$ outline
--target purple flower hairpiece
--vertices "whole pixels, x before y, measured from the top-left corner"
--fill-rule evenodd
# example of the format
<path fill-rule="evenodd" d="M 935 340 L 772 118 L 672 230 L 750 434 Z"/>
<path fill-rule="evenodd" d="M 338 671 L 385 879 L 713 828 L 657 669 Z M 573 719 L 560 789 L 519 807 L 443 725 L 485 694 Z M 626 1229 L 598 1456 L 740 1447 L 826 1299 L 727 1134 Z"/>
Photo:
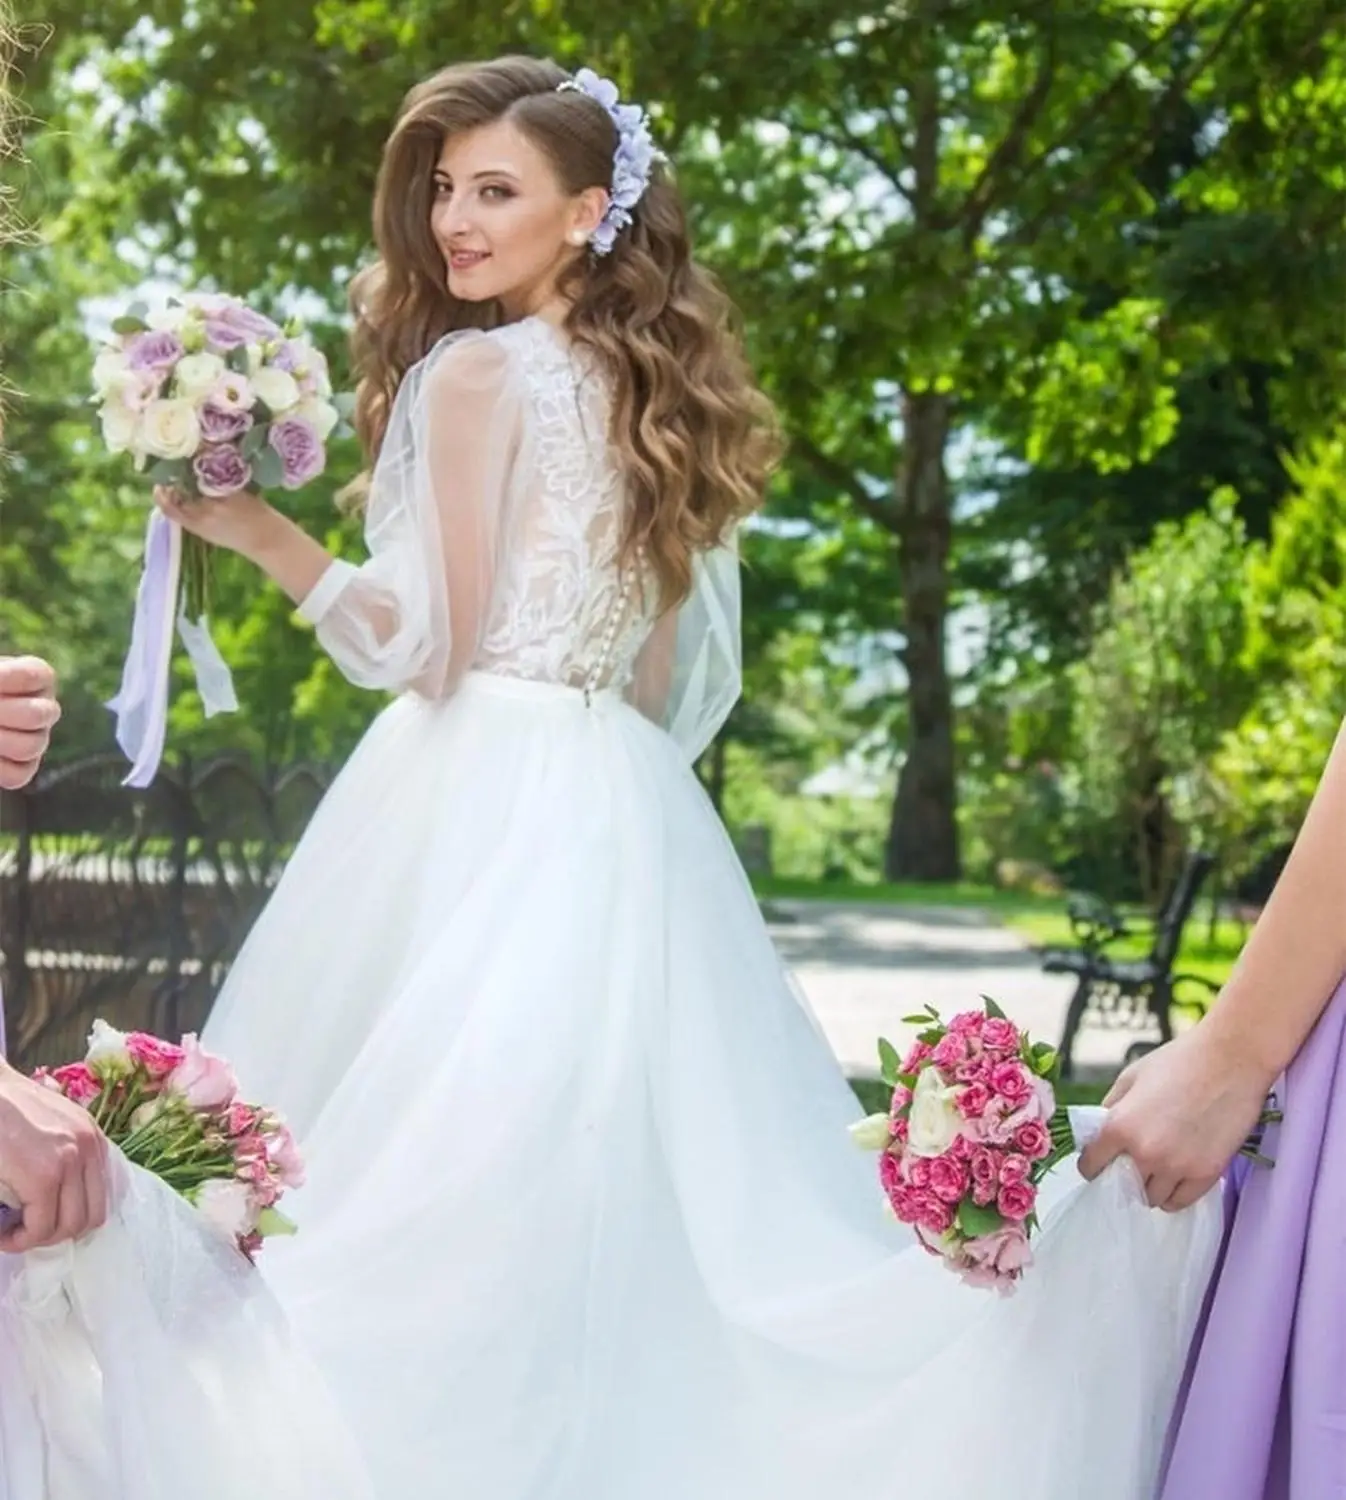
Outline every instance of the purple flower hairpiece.
<path fill-rule="evenodd" d="M 619 141 L 614 157 L 613 179 L 609 205 L 602 220 L 590 236 L 590 247 L 595 255 L 607 255 L 613 248 L 618 234 L 633 222 L 633 211 L 647 190 L 654 163 L 666 159 L 653 143 L 645 111 L 639 105 L 622 105 L 616 84 L 583 67 L 570 79 L 558 84 L 558 91 L 575 91 L 587 95 L 606 109 L 618 131 Z"/>

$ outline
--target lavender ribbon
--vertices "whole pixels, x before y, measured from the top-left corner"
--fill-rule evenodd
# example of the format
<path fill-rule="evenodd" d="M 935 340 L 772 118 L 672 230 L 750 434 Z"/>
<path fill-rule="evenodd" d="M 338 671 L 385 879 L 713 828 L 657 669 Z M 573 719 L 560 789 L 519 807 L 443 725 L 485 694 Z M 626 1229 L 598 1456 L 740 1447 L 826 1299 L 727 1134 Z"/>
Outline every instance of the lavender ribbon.
<path fill-rule="evenodd" d="M 177 611 L 183 532 L 156 509 L 151 512 L 146 533 L 143 569 L 138 589 L 130 643 L 118 693 L 106 706 L 116 715 L 115 739 L 132 764 L 122 785 L 138 788 L 149 787 L 158 769 L 165 744 L 173 636 L 175 620 L 186 646 L 207 716 L 238 708 L 229 671 L 210 636 L 206 618 L 191 623 Z"/>

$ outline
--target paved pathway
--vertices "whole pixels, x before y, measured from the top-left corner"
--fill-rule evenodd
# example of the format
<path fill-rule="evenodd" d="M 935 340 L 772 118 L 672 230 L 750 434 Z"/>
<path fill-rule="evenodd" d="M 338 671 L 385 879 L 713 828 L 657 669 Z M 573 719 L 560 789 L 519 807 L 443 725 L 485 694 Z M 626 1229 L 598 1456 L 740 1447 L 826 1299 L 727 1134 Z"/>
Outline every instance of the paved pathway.
<path fill-rule="evenodd" d="M 1023 937 L 998 925 L 985 913 L 967 909 L 771 901 L 766 910 L 777 946 L 797 977 L 840 1060 L 852 1075 L 872 1074 L 877 1070 L 876 1039 L 882 1034 L 899 1045 L 912 1031 L 900 1019 L 929 1003 L 946 1016 L 979 1004 L 980 995 L 991 995 L 1016 1022 L 1029 1028 L 1039 1040 L 1058 1041 L 1072 984 L 1068 977 L 1045 975 Z M 1081 1033 L 1075 1056 L 1081 1075 L 1115 1071 L 1127 1046 L 1139 1038 L 1136 1032 L 1114 1034 L 1090 1028 Z"/>

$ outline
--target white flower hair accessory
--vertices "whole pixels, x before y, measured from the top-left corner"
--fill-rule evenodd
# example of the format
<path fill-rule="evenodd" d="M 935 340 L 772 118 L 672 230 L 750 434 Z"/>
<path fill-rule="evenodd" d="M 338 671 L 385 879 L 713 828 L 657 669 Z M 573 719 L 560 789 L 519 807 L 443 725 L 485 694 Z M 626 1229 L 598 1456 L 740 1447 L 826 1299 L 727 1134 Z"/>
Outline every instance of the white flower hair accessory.
<path fill-rule="evenodd" d="M 611 252 L 619 233 L 633 222 L 633 210 L 646 192 L 654 163 L 667 159 L 653 144 L 645 111 L 637 105 L 621 104 L 617 85 L 586 67 L 558 85 L 558 92 L 573 91 L 587 95 L 606 109 L 617 129 L 619 140 L 615 154 L 610 202 L 602 220 L 588 238 L 593 254 L 605 255 Z"/>

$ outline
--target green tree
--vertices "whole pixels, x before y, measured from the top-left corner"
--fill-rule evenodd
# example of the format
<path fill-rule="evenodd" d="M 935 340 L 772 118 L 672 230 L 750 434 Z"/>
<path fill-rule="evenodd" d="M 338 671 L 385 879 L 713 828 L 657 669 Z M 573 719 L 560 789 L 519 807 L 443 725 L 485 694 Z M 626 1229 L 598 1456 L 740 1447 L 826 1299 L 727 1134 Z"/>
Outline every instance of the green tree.
<path fill-rule="evenodd" d="M 1226 732 L 1238 723 L 1249 701 L 1251 684 L 1245 660 L 1247 621 L 1242 585 L 1248 544 L 1231 492 L 1215 495 L 1208 512 L 1159 526 L 1151 545 L 1132 556 L 1102 605 L 1089 652 L 1071 672 L 1074 741 L 1070 779 L 1075 821 L 1086 841 L 1091 833 L 1111 843 L 1118 855 L 1117 876 L 1136 871 L 1145 897 L 1154 900 L 1170 878 L 1186 834 L 1174 798 L 1193 801 L 1210 759 Z"/>

